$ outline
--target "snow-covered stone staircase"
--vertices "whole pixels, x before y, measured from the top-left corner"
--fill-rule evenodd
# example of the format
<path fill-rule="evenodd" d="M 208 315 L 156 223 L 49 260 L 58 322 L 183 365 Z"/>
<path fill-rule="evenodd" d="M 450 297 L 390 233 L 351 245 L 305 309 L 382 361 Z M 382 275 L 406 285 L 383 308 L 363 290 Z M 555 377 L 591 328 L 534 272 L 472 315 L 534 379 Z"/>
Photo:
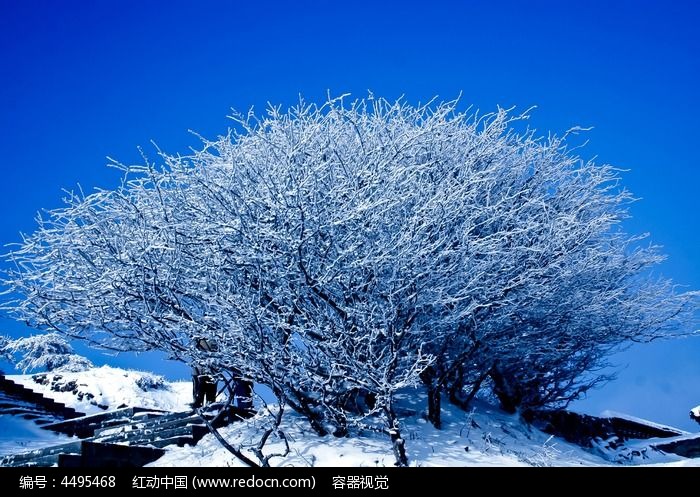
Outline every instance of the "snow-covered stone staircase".
<path fill-rule="evenodd" d="M 76 418 L 85 415 L 76 410 L 45 396 L 11 380 L 0 374 L 0 415 L 12 415 L 31 420 L 40 425 L 44 425 L 58 421 Z"/>
<path fill-rule="evenodd" d="M 689 434 L 656 442 L 651 446 L 653 447 L 667 453 L 671 453 L 679 455 L 683 457 L 692 458 L 696 458 L 700 457 L 700 434 L 696 433 L 694 434 Z"/>
<path fill-rule="evenodd" d="M 191 411 L 174 413 L 142 408 L 124 408 L 93 415 L 44 425 L 43 428 L 80 438 L 71 442 L 4 457 L 0 459 L 0 466 L 90 466 L 109 465 L 140 466 L 161 456 L 164 452 L 161 448 L 171 445 L 194 445 L 209 431 L 198 415 Z"/>

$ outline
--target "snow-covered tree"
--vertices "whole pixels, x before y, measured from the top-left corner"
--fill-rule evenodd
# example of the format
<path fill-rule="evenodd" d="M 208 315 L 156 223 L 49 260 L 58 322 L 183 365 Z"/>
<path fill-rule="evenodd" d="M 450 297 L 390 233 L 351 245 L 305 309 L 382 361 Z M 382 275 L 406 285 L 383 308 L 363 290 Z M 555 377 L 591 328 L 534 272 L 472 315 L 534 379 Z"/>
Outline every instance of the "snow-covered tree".
<path fill-rule="evenodd" d="M 430 420 L 439 427 L 441 394 L 447 392 L 452 401 L 464 405 L 486 384 L 509 410 L 565 403 L 606 377 L 595 375 L 609 353 L 629 343 L 673 335 L 696 308 L 696 293 L 677 294 L 666 280 L 650 280 L 647 271 L 662 259 L 654 246 L 646 247 L 619 227 L 632 196 L 621 188 L 614 168 L 583 161 L 567 149 L 564 138 L 538 139 L 531 130 L 518 134 L 512 128 L 528 116 L 511 116 L 504 109 L 480 118 L 457 112 L 457 102 L 417 106 L 371 98 L 348 103 L 341 97 L 319 106 L 302 102 L 287 112 L 272 106 L 265 117 L 235 114 L 233 130 L 189 156 L 159 154 L 160 162 L 126 167 L 123 184 L 114 191 L 69 194 L 64 208 L 52 211 L 9 257 L 16 266 L 5 277 L 10 293 L 21 296 L 4 307 L 30 325 L 115 350 L 162 350 L 191 365 L 225 374 L 230 380 L 261 383 L 307 418 L 317 433 L 346 434 L 353 425 L 381 415 L 401 465 L 406 462 L 394 401 L 399 389 L 422 382 L 428 391 Z M 359 409 L 349 409 L 348 401 L 359 396 L 372 400 Z"/>
<path fill-rule="evenodd" d="M 77 372 L 87 370 L 94 365 L 86 358 L 75 353 L 73 349 L 63 336 L 56 333 L 47 333 L 13 339 L 8 337 L 0 337 L 0 354 L 9 360 L 16 363 L 16 367 L 24 372 L 31 371 Z"/>

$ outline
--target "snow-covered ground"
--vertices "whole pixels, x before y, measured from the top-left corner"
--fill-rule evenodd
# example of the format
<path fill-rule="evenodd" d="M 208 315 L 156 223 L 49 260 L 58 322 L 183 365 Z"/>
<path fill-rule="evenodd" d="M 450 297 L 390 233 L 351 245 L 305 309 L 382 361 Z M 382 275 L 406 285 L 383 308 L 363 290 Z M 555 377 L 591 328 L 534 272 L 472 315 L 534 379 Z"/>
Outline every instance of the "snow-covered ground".
<path fill-rule="evenodd" d="M 443 429 L 437 431 L 424 417 L 425 400 L 420 392 L 407 392 L 399 400 L 403 421 L 402 434 L 406 442 L 407 455 L 412 466 L 579 466 L 608 465 L 623 462 L 627 464 L 700 465 L 700 461 L 664 454 L 648 448 L 648 441 L 637 441 L 617 451 L 587 450 L 546 434 L 523 423 L 517 415 L 509 415 L 486 403 L 476 402 L 469 413 L 447 404 L 443 411 Z M 44 378 L 33 375 L 18 375 L 10 378 L 84 413 L 103 412 L 103 405 L 110 409 L 124 406 L 145 407 L 175 411 L 186 410 L 191 399 L 191 386 L 189 382 L 165 382 L 151 374 L 103 366 L 81 373 L 61 373 Z M 286 458 L 275 457 L 269 462 L 274 466 L 393 466 L 394 458 L 388 436 L 378 431 L 366 430 L 345 438 L 321 437 L 312 432 L 304 419 L 292 411 L 287 409 L 282 427 L 290 442 L 291 452 Z M 208 434 L 194 447 L 167 447 L 165 455 L 150 465 L 155 466 L 242 466 L 241 462 L 225 449 L 212 434 Z M 30 421 L 4 416 L 0 420 L 0 453 L 20 452 L 30 448 L 54 444 L 68 438 L 40 429 Z M 257 442 L 259 429 L 266 421 L 265 416 L 259 415 L 251 420 L 235 423 L 219 431 L 233 445 L 242 446 L 248 457 L 255 458 L 246 448 Z M 279 452 L 282 447 L 281 441 L 272 441 L 263 452 Z M 640 454 L 630 457 L 633 450 Z"/>
<path fill-rule="evenodd" d="M 32 450 L 38 448 L 66 442 L 71 439 L 67 436 L 42 429 L 36 424 L 17 416 L 5 415 L 0 415 L 0 456 Z"/>
<path fill-rule="evenodd" d="M 189 381 L 167 382 L 155 374 L 105 366 L 82 372 L 41 373 L 37 374 L 8 376 L 8 378 L 33 390 L 86 414 L 91 414 L 121 407 L 141 407 L 175 411 L 183 411 L 189 409 L 189 404 L 192 400 L 192 385 Z"/>
<path fill-rule="evenodd" d="M 519 466 L 542 465 L 574 466 L 607 464 L 605 460 L 576 446 L 554 438 L 526 425 L 516 415 L 508 415 L 486 404 L 476 402 L 474 409 L 468 413 L 451 406 L 443 409 L 443 429 L 437 430 L 422 417 L 423 398 L 403 399 L 404 412 L 415 408 L 415 414 L 405 418 L 402 434 L 405 439 L 409 461 L 412 466 Z M 359 466 L 363 467 L 392 466 L 394 461 L 388 435 L 367 430 L 357 436 L 344 438 L 320 437 L 314 434 L 303 419 L 289 410 L 282 428 L 290 439 L 291 453 L 285 458 L 276 458 L 270 461 L 272 466 Z M 194 447 L 168 448 L 167 453 L 151 466 L 242 466 L 241 462 L 220 445 L 212 435 L 207 435 Z M 231 425 L 219 431 L 233 444 L 246 446 L 257 442 L 256 429 L 263 421 L 260 417 L 245 422 Z M 265 452 L 279 452 L 283 445 L 279 442 L 266 448 Z"/>

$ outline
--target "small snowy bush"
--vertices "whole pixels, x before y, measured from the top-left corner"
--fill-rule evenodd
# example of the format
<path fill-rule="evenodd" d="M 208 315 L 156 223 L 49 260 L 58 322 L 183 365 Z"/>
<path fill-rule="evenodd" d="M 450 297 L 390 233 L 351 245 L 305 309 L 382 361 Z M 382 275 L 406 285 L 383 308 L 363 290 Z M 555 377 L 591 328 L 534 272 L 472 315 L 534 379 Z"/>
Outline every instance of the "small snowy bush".
<path fill-rule="evenodd" d="M 146 373 L 140 373 L 140 377 L 136 378 L 135 382 L 140 389 L 144 391 L 154 390 L 163 388 L 165 385 L 165 378 L 159 375 L 152 374 Z"/>

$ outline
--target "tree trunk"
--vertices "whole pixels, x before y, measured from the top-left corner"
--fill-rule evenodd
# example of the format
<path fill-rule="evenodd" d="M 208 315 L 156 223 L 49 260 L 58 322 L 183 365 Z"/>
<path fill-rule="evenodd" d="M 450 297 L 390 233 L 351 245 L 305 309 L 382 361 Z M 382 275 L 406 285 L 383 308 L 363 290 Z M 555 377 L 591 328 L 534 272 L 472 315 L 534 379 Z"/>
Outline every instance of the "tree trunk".
<path fill-rule="evenodd" d="M 390 405 L 385 408 L 385 412 L 387 419 L 387 423 L 389 427 L 389 433 L 392 444 L 392 448 L 395 456 L 395 465 L 401 467 L 408 467 L 408 461 L 405 449 L 405 440 L 402 438 L 399 427 L 399 422 L 395 414 L 391 405 Z"/>
<path fill-rule="evenodd" d="M 469 392 L 465 397 L 464 393 L 465 387 L 463 380 L 463 376 L 460 371 L 458 378 L 455 378 L 449 391 L 449 398 L 451 403 L 466 411 L 480 389 L 483 382 L 489 374 L 488 370 L 478 377 L 476 381 L 471 384 L 471 388 Z"/>
<path fill-rule="evenodd" d="M 441 387 L 437 383 L 436 371 L 433 367 L 429 367 L 421 374 L 421 378 L 426 388 L 428 397 L 427 408 L 428 406 L 428 419 L 436 429 L 441 429 Z"/>
<path fill-rule="evenodd" d="M 312 409 L 308 400 L 304 396 L 297 392 L 290 392 L 286 399 L 291 408 L 305 416 L 305 417 L 309 422 L 313 430 L 320 436 L 324 436 L 328 435 L 328 431 L 322 425 L 319 414 Z M 292 395 L 296 398 L 293 400 L 289 397 Z"/>
<path fill-rule="evenodd" d="M 259 467 L 259 465 L 243 454 L 243 452 L 229 443 L 203 414 L 200 408 L 196 408 L 195 412 L 205 424 L 209 430 L 221 444 L 226 449 L 237 458 L 250 467 Z"/>
<path fill-rule="evenodd" d="M 428 388 L 428 419 L 436 429 L 441 429 L 441 389 L 431 384 Z"/>
<path fill-rule="evenodd" d="M 516 413 L 521 401 L 520 395 L 515 391 L 505 375 L 495 366 L 490 369 L 489 375 L 493 381 L 494 385 L 493 391 L 499 400 L 502 409 L 507 412 L 512 414 Z"/>
<path fill-rule="evenodd" d="M 408 462 L 405 450 L 405 442 L 401 436 L 400 431 L 396 428 L 390 430 L 390 435 L 397 466 L 402 467 L 408 467 Z"/>

